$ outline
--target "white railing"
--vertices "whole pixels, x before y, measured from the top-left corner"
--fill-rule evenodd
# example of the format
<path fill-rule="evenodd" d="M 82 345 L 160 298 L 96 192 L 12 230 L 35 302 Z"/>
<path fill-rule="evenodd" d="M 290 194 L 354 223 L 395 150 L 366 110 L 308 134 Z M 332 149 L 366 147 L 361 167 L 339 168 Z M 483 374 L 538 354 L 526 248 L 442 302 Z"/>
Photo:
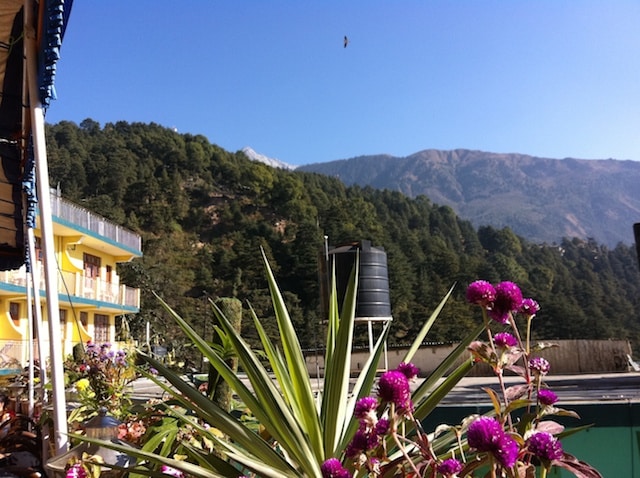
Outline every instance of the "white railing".
<path fill-rule="evenodd" d="M 61 271 L 58 280 L 58 292 L 64 294 L 120 305 L 140 308 L 140 296 L 139 289 L 135 289 L 127 286 L 108 282 L 98 279 L 87 278 L 81 273 L 76 273 L 68 271 Z M 25 287 L 26 283 L 26 274 L 25 269 L 23 266 L 21 269 L 12 271 L 0 271 L 0 282 Z M 45 283 L 43 274 L 41 274 L 39 286 L 43 290 Z"/>
<path fill-rule="evenodd" d="M 57 190 L 52 189 L 50 195 L 51 201 L 52 215 L 56 216 L 69 222 L 126 246 L 136 251 L 141 251 L 141 236 L 114 223 L 101 216 L 98 215 L 61 197 Z"/>

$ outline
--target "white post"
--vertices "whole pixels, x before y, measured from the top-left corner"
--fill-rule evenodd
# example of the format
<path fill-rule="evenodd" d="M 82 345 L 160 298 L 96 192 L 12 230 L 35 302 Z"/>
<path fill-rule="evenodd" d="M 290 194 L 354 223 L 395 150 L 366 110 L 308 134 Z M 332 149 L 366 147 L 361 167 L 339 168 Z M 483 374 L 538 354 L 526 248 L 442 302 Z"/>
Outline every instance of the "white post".
<path fill-rule="evenodd" d="M 55 454 L 65 453 L 68 448 L 68 434 L 64 381 L 62 342 L 60 335 L 60 325 L 56 259 L 55 255 L 48 171 L 44 125 L 44 114 L 38 91 L 36 21 L 33 17 L 34 7 L 33 0 L 25 0 L 24 13 L 25 56 L 27 64 L 29 96 L 29 106 L 31 113 L 31 123 L 35 164 L 37 191 L 40 213 L 40 223 L 42 234 L 43 258 L 45 276 L 50 345 L 50 349 L 54 428 L 55 436 Z"/>
<path fill-rule="evenodd" d="M 35 255 L 35 240 L 34 231 L 31 227 L 27 229 L 28 238 L 27 242 L 31 259 L 31 268 L 30 283 L 28 278 L 28 283 L 33 289 L 33 304 L 29 303 L 29 307 L 33 307 L 33 316 L 35 320 L 35 329 L 38 339 L 38 353 L 40 364 L 40 383 L 42 399 L 43 403 L 47 401 L 47 394 L 45 386 L 48 382 L 47 369 L 46 364 L 47 360 L 45 335 L 45 331 L 43 327 L 40 291 L 39 287 L 40 281 L 40 268 L 39 263 Z"/>
<path fill-rule="evenodd" d="M 34 402 L 34 384 L 35 380 L 34 365 L 35 354 L 34 345 L 33 321 L 32 300 L 32 296 L 31 281 L 28 273 L 26 277 L 27 305 L 27 316 L 28 324 L 27 322 L 28 334 L 28 352 L 29 356 L 28 373 L 28 416 L 33 418 Z"/>

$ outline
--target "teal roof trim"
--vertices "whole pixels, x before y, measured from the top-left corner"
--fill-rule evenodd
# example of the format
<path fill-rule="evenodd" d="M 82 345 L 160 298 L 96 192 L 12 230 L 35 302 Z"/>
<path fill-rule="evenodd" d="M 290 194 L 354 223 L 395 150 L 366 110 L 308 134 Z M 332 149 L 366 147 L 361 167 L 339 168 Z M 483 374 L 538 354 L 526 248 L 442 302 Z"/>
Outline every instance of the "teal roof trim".
<path fill-rule="evenodd" d="M 95 238 L 114 246 L 122 249 L 132 254 L 133 255 L 141 257 L 143 255 L 141 251 L 114 240 L 71 222 L 58 216 L 52 216 L 52 220 L 57 223 L 64 226 L 71 228 L 81 233 Z"/>

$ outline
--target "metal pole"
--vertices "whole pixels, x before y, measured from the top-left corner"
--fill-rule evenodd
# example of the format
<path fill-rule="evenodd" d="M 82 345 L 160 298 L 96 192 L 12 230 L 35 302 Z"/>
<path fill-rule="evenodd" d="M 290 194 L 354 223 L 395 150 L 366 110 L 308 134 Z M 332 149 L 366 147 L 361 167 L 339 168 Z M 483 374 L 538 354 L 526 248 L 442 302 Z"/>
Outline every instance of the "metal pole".
<path fill-rule="evenodd" d="M 40 281 L 40 266 L 35 253 L 35 241 L 34 230 L 28 227 L 27 231 L 28 237 L 27 241 L 31 260 L 31 264 L 30 285 L 33 289 L 33 304 L 29 303 L 29 307 L 33 307 L 33 314 L 35 322 L 35 327 L 38 343 L 38 354 L 40 365 L 40 376 L 41 398 L 44 404 L 48 400 L 46 386 L 48 382 L 47 367 L 46 368 L 47 359 L 45 343 L 45 331 L 43 326 L 40 291 L 39 287 Z"/>
<path fill-rule="evenodd" d="M 60 327 L 59 306 L 52 217 L 44 125 L 44 114 L 38 91 L 36 20 L 34 16 L 34 0 L 25 0 L 24 11 L 25 58 L 27 64 L 29 97 L 37 189 L 40 213 L 40 223 L 42 235 L 43 257 L 45 276 L 50 345 L 50 349 L 54 428 L 55 436 L 55 453 L 59 454 L 68 451 L 68 432 L 64 384 L 63 353 Z"/>

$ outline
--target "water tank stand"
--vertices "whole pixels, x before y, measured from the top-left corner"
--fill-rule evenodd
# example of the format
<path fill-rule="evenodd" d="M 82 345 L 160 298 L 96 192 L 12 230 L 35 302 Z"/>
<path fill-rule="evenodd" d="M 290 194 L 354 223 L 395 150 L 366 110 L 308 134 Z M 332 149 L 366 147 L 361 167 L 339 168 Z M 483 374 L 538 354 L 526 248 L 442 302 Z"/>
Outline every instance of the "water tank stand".
<path fill-rule="evenodd" d="M 374 334 L 373 328 L 373 324 L 377 322 L 384 324 L 392 320 L 392 317 L 359 317 L 355 319 L 355 324 L 366 323 L 367 327 L 369 346 L 369 350 L 370 356 L 372 355 L 375 347 L 376 340 Z M 388 371 L 388 352 L 386 339 L 383 344 L 383 367 L 377 370 L 383 372 Z"/>

